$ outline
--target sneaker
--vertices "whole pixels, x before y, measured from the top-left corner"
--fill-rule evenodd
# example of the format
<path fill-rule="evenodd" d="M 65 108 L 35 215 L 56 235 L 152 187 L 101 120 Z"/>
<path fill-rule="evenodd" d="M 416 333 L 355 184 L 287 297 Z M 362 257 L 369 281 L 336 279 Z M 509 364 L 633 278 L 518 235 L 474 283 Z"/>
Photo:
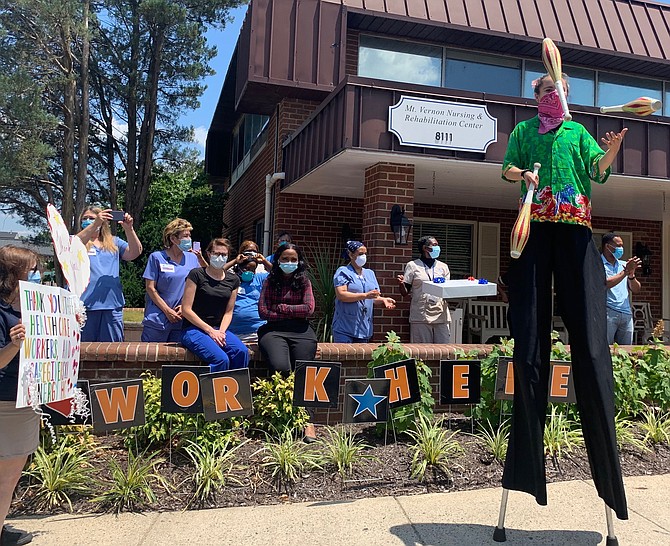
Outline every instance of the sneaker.
<path fill-rule="evenodd" d="M 313 424 L 309 424 L 305 426 L 304 430 L 304 434 L 303 441 L 308 444 L 313 443 L 317 441 L 316 435 L 315 428 Z"/>
<path fill-rule="evenodd" d="M 4 525 L 0 534 L 0 546 L 19 546 L 28 544 L 32 541 L 33 535 L 25 531 L 19 530 L 9 530 L 8 526 Z"/>

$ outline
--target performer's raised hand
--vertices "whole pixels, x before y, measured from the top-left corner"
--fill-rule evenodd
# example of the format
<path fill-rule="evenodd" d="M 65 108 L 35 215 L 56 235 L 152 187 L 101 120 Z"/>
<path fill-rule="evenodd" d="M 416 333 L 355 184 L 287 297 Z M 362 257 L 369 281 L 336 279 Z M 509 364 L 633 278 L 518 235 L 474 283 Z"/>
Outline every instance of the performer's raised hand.
<path fill-rule="evenodd" d="M 629 128 L 623 128 L 621 132 L 618 133 L 614 132 L 607 132 L 601 140 L 605 146 L 607 150 L 611 150 L 616 154 L 619 150 L 622 142 Z"/>

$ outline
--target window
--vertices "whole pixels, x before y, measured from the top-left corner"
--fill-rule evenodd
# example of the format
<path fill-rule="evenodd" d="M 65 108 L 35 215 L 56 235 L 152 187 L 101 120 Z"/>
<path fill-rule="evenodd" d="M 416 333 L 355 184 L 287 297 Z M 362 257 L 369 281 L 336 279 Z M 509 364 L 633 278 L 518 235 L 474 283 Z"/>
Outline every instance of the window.
<path fill-rule="evenodd" d="M 443 48 L 424 44 L 405 41 L 393 40 L 363 35 L 360 39 L 358 76 L 424 85 L 441 86 Z"/>
<path fill-rule="evenodd" d="M 418 239 L 424 236 L 431 236 L 436 238 L 442 249 L 440 260 L 446 262 L 449 267 L 452 279 L 462 279 L 473 275 L 473 245 L 475 224 L 471 223 L 455 223 L 423 221 L 415 220 L 413 231 L 413 259 L 419 258 L 417 247 Z"/>
<path fill-rule="evenodd" d="M 569 93 L 568 102 L 574 104 L 593 106 L 595 105 L 595 71 L 571 67 L 565 69 L 569 82 Z M 522 96 L 528 98 L 534 98 L 534 91 L 532 85 L 532 81 L 546 73 L 546 70 L 541 62 L 526 61 L 525 67 Z"/>
<path fill-rule="evenodd" d="M 264 242 L 264 220 L 265 219 L 261 218 L 254 223 L 254 234 L 255 238 L 254 240 L 261 250 Z"/>
<path fill-rule="evenodd" d="M 269 120 L 269 116 L 254 114 L 244 114 L 232 134 L 231 169 L 232 174 L 231 179 L 231 185 L 234 184 L 241 175 L 251 163 L 257 154 L 263 147 L 267 139 L 267 133 L 266 128 Z"/>
<path fill-rule="evenodd" d="M 512 96 L 520 96 L 521 68 L 521 60 L 469 52 L 446 50 L 445 87 L 480 92 Z"/>
<path fill-rule="evenodd" d="M 598 85 L 598 105 L 607 106 L 623 104 L 641 96 L 647 96 L 659 100 L 663 100 L 662 89 L 662 82 L 616 74 L 606 73 L 600 73 Z"/>

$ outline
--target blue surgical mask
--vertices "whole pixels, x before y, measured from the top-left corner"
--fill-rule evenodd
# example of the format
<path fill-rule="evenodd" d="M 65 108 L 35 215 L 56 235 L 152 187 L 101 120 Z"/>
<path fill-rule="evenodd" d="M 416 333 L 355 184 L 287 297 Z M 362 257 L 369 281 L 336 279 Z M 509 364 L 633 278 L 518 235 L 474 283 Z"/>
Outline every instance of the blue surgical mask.
<path fill-rule="evenodd" d="M 240 275 L 241 281 L 244 282 L 250 282 L 254 277 L 254 272 L 248 270 L 244 270 Z"/>
<path fill-rule="evenodd" d="M 227 256 L 223 255 L 219 256 L 220 255 L 213 255 L 210 259 L 210 265 L 216 269 L 222 269 L 225 265 L 227 261 Z"/>
<path fill-rule="evenodd" d="M 192 246 L 192 242 L 190 238 L 183 238 L 185 239 L 181 239 L 178 245 L 179 248 L 184 252 L 191 250 Z"/>
<path fill-rule="evenodd" d="M 436 259 L 440 256 L 441 249 L 439 245 L 433 245 L 431 249 L 429 254 L 432 259 Z"/>
<path fill-rule="evenodd" d="M 290 274 L 295 272 L 296 271 L 298 267 L 298 263 L 296 262 L 291 262 L 289 263 L 280 263 L 279 266 L 282 271 L 286 274 Z"/>
<path fill-rule="evenodd" d="M 27 280 L 32 283 L 41 284 L 41 275 L 39 271 L 31 271 L 28 276 Z"/>
<path fill-rule="evenodd" d="M 623 247 L 616 247 L 612 253 L 616 260 L 617 259 L 618 260 L 622 258 L 624 250 Z"/>
<path fill-rule="evenodd" d="M 92 224 L 93 224 L 94 221 L 91 219 L 84 219 L 83 221 L 82 219 L 81 225 L 82 229 L 85 229 Z"/>

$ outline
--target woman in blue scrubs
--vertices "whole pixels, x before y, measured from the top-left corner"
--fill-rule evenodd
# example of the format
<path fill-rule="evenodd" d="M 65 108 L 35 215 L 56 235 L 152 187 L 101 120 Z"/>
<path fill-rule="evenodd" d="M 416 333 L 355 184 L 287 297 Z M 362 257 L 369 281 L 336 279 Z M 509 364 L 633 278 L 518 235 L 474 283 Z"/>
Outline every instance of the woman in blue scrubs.
<path fill-rule="evenodd" d="M 200 255 L 192 250 L 191 230 L 193 226 L 185 219 L 177 218 L 169 223 L 164 229 L 162 240 L 165 249 L 151 253 L 143 275 L 148 298 L 146 303 L 141 341 L 146 342 L 180 342 L 182 335 L 181 301 L 183 296 L 186 277 L 191 270 L 200 266 L 206 266 L 206 263 L 199 263 Z"/>
<path fill-rule="evenodd" d="M 109 223 L 112 219 L 111 209 L 103 210 L 97 207 L 88 207 L 82 214 L 80 219 L 82 231 L 77 234 L 87 248 L 90 261 L 90 282 L 81 298 L 87 310 L 87 320 L 81 334 L 81 341 L 86 342 L 123 342 L 123 308 L 125 301 L 119 275 L 120 259 L 130 261 L 138 257 L 142 252 L 142 246 L 133 227 L 133 218 L 125 213 L 124 220 L 119 222 L 125 233 L 127 242 L 111 234 Z"/>
<path fill-rule="evenodd" d="M 372 270 L 363 268 L 367 260 L 367 248 L 360 241 L 348 241 L 346 251 L 350 261 L 348 265 L 338 268 L 333 278 L 336 293 L 335 310 L 333 318 L 333 343 L 367 343 L 373 335 L 373 308 L 375 304 L 384 306 L 388 309 L 395 309 L 395 299 L 381 296 L 376 276 Z"/>
<path fill-rule="evenodd" d="M 265 271 L 258 271 L 258 257 L 248 257 L 236 265 L 232 270 L 240 277 L 240 284 L 235 302 L 231 323 L 228 330 L 233 333 L 243 342 L 257 342 L 258 338 L 257 332 L 259 328 L 265 324 L 266 320 L 259 318 L 259 302 L 263 284 L 269 274 Z"/>

